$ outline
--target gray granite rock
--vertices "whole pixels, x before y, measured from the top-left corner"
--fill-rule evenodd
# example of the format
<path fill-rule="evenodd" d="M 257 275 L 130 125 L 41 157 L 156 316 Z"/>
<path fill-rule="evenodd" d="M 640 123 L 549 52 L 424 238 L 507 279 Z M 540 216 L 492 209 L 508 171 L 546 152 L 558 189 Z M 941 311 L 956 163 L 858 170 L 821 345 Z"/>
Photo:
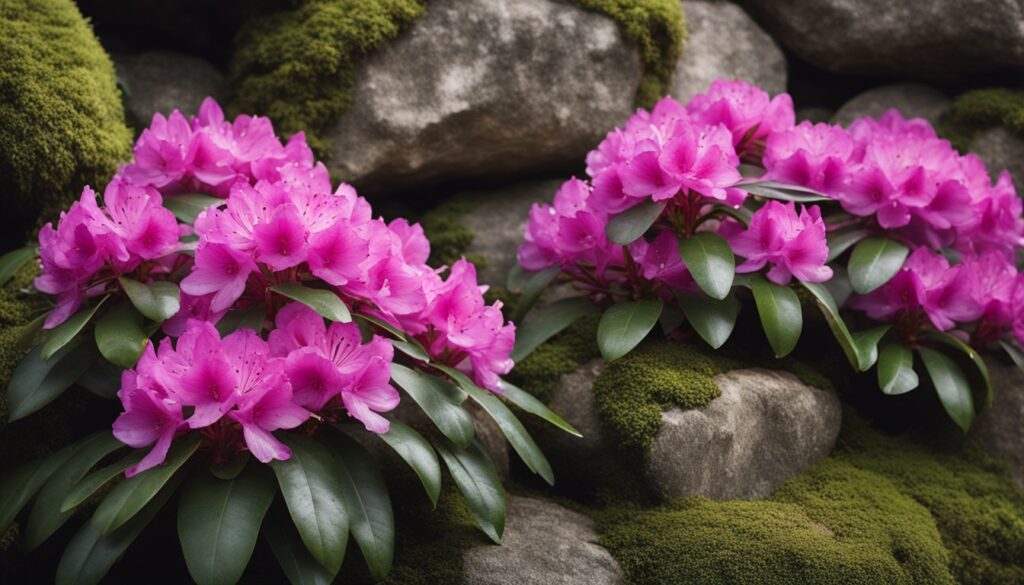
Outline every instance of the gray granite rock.
<path fill-rule="evenodd" d="M 828 108 L 820 107 L 804 107 L 796 109 L 795 116 L 797 123 L 804 121 L 809 121 L 813 123 L 829 122 L 834 115 L 834 111 Z"/>
<path fill-rule="evenodd" d="M 463 557 L 463 573 L 465 582 L 475 585 L 617 585 L 625 581 L 620 567 L 608 551 L 596 544 L 598 536 L 589 518 L 551 502 L 530 498 L 511 496 L 509 500 L 509 511 L 502 545 L 482 545 L 468 550 Z"/>
<path fill-rule="evenodd" d="M 979 416 L 972 429 L 972 433 L 984 444 L 989 452 L 1004 460 L 1008 465 L 1012 476 L 1017 485 L 1024 489 L 1024 374 L 1015 366 L 987 360 L 994 391 L 993 406 L 985 411 Z"/>
<path fill-rule="evenodd" d="M 891 108 L 898 109 L 906 118 L 923 118 L 934 125 L 951 105 L 951 101 L 943 92 L 925 85 L 913 83 L 899 83 L 877 87 L 857 95 L 841 107 L 833 117 L 833 121 L 845 126 L 857 119 L 865 116 L 878 117 Z"/>
<path fill-rule="evenodd" d="M 134 121 L 144 127 L 148 125 L 154 113 L 168 114 L 174 109 L 178 109 L 186 115 L 195 115 L 205 97 L 223 98 L 227 86 L 224 75 L 203 59 L 179 53 L 160 51 L 140 53 L 113 55 L 117 75 L 128 91 L 127 110 Z"/>
<path fill-rule="evenodd" d="M 578 166 L 586 153 L 611 129 L 629 117 L 642 71 L 639 51 L 625 42 L 615 22 L 605 16 L 552 0 L 435 0 L 402 35 L 361 62 L 355 74 L 352 105 L 323 135 L 331 142 L 331 170 L 375 195 L 421 185 L 432 180 L 534 175 L 546 170 L 564 171 Z"/>
<path fill-rule="evenodd" d="M 982 131 L 971 142 L 970 151 L 978 155 L 986 164 L 987 169 L 995 180 L 1003 170 L 1009 170 L 1018 195 L 1024 194 L 1024 140 L 1001 127 L 997 127 Z"/>
<path fill-rule="evenodd" d="M 1024 0 L 935 0 L 919 1 L 867 0 L 742 0 L 744 4 L 773 37 L 804 60 L 829 71 L 845 73 L 890 75 L 916 79 L 951 80 L 978 78 L 994 73 L 1019 74 L 1024 72 Z"/>
<path fill-rule="evenodd" d="M 742 80 L 758 85 L 773 95 L 786 91 L 787 69 L 783 53 L 768 34 L 740 7 L 732 3 L 700 0 L 684 0 L 683 5 L 687 26 L 687 38 L 680 57 L 676 64 L 669 87 L 669 94 L 683 103 L 694 95 L 705 91 L 713 81 L 720 78 Z"/>

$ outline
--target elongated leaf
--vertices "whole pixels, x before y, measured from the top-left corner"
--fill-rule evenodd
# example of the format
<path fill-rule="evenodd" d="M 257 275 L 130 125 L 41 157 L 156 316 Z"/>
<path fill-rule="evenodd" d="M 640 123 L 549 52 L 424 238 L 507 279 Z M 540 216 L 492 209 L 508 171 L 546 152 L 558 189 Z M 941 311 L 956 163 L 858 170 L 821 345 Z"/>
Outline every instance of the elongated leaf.
<path fill-rule="evenodd" d="M 149 341 L 149 334 L 144 328 L 144 318 L 130 302 L 121 302 L 110 308 L 97 322 L 94 333 L 97 347 L 106 360 L 124 369 L 129 369 L 135 366 Z"/>
<path fill-rule="evenodd" d="M 97 585 L 110 569 L 121 557 L 130 545 L 152 520 L 174 492 L 180 482 L 180 476 L 176 476 L 169 482 L 136 514 L 122 526 L 109 534 L 104 534 L 93 522 L 86 522 L 68 544 L 58 565 L 56 575 L 56 585 Z"/>
<path fill-rule="evenodd" d="M 731 289 L 735 273 L 735 257 L 729 244 L 719 235 L 708 232 L 702 232 L 680 240 L 679 247 L 680 255 L 690 273 L 700 288 L 712 298 L 720 300 L 724 299 Z"/>
<path fill-rule="evenodd" d="M 342 476 L 341 491 L 349 518 L 350 530 L 365 559 L 371 574 L 377 582 L 383 580 L 392 567 L 394 552 L 394 518 L 391 503 L 386 484 L 376 461 L 362 446 L 342 432 L 328 435 L 325 440 L 332 451 Z"/>
<path fill-rule="evenodd" d="M 536 309 L 531 314 L 517 329 L 516 334 L 515 346 L 511 354 L 512 359 L 517 362 L 525 358 L 543 343 L 584 316 L 598 312 L 597 307 L 584 297 L 574 297 L 560 300 Z"/>
<path fill-rule="evenodd" d="M 430 358 L 426 350 L 418 341 L 414 340 L 404 341 L 396 339 L 391 340 L 392 345 L 401 352 L 412 358 L 426 363 L 430 361 Z"/>
<path fill-rule="evenodd" d="M 43 330 L 43 325 L 48 314 L 48 312 L 38 316 L 24 326 L 13 344 L 13 349 L 20 352 L 25 351 L 39 343 Z"/>
<path fill-rule="evenodd" d="M 1000 345 L 1009 356 L 1016 366 L 1024 373 L 1024 352 L 1013 342 L 1002 340 L 1004 341 L 1000 341 Z"/>
<path fill-rule="evenodd" d="M 943 406 L 947 413 L 964 432 L 968 430 L 975 414 L 969 383 L 961 368 L 950 358 L 941 352 L 925 347 L 919 347 L 918 351 Z"/>
<path fill-rule="evenodd" d="M 606 235 L 612 242 L 625 245 L 639 239 L 652 226 L 667 206 L 665 202 L 656 202 L 650 199 L 646 199 L 641 203 L 634 206 L 611 218 L 606 226 Z"/>
<path fill-rule="evenodd" d="M 178 510 L 177 527 L 183 553 L 190 574 L 198 585 L 232 585 L 238 582 L 250 560 L 263 519 L 278 490 L 271 473 L 263 466 L 252 465 L 232 480 L 218 479 L 205 470 L 197 469 L 186 480 L 182 490 Z"/>
<path fill-rule="evenodd" d="M 802 286 L 814 296 L 817 305 L 851 365 L 858 371 L 865 371 L 873 365 L 877 354 L 874 349 L 869 346 L 869 341 L 862 342 L 864 350 L 850 331 L 841 317 L 837 306 L 829 290 L 822 283 L 801 282 Z M 874 339 L 875 343 L 877 346 L 878 339 Z"/>
<path fill-rule="evenodd" d="M 82 336 L 65 345 L 46 362 L 41 359 L 41 347 L 37 346 L 28 353 L 14 370 L 7 391 L 8 411 L 9 421 L 15 421 L 36 412 L 58 397 L 95 363 L 99 354 L 92 340 Z"/>
<path fill-rule="evenodd" d="M 133 452 L 116 462 L 93 471 L 84 476 L 78 484 L 68 492 L 60 506 L 60 511 L 64 513 L 75 508 L 112 480 L 122 476 L 126 469 L 138 463 L 146 453 L 142 449 Z"/>
<path fill-rule="evenodd" d="M 909 251 L 906 246 L 892 239 L 880 237 L 871 237 L 861 241 L 854 247 L 849 260 L 848 269 L 851 284 L 854 291 L 860 294 L 866 294 L 883 285 L 900 271 L 908 255 Z"/>
<path fill-rule="evenodd" d="M 500 382 L 501 393 L 507 400 L 524 411 L 539 417 L 566 432 L 578 437 L 582 437 L 581 433 L 574 427 L 557 414 L 552 411 L 542 402 L 533 395 L 504 380 Z"/>
<path fill-rule="evenodd" d="M 625 355 L 638 345 L 656 325 L 664 304 L 660 300 L 648 301 L 622 302 L 611 307 L 604 313 L 599 324 L 597 334 L 597 340 L 600 351 L 605 360 L 612 361 Z"/>
<path fill-rule="evenodd" d="M 109 432 L 98 432 L 76 443 L 73 455 L 58 469 L 53 473 L 40 491 L 26 525 L 23 538 L 24 547 L 30 551 L 34 549 L 60 528 L 71 515 L 71 511 L 61 511 L 61 505 L 69 490 L 73 489 L 88 471 L 107 455 L 124 446 Z"/>
<path fill-rule="evenodd" d="M 735 295 L 730 293 L 722 300 L 716 300 L 701 294 L 676 291 L 676 296 L 684 314 L 687 320 L 700 337 L 714 349 L 720 348 L 730 337 L 735 325 L 740 308 L 740 304 Z"/>
<path fill-rule="evenodd" d="M 866 238 L 869 234 L 868 230 L 857 229 L 830 233 L 827 236 L 827 243 L 828 251 L 827 262 L 832 262 L 855 244 Z"/>
<path fill-rule="evenodd" d="M 396 420 L 391 420 L 388 433 L 376 435 L 395 451 L 413 470 L 419 478 L 433 506 L 436 507 L 441 487 L 441 470 L 437 455 L 432 447 L 421 435 L 411 428 Z"/>
<path fill-rule="evenodd" d="M 308 288 L 295 283 L 285 283 L 269 288 L 273 291 L 306 305 L 330 321 L 346 323 L 351 321 L 351 315 L 347 306 L 337 294 L 329 290 Z"/>
<path fill-rule="evenodd" d="M 115 366 L 105 359 L 99 359 L 78 378 L 77 384 L 101 398 L 113 399 L 120 388 L 122 369 Z"/>
<path fill-rule="evenodd" d="M 510 270 L 507 276 L 506 283 L 506 288 L 511 292 L 517 293 L 521 292 L 529 280 L 530 274 L 522 268 L 520 264 L 515 264 Z"/>
<path fill-rule="evenodd" d="M 807 203 L 835 201 L 831 197 L 808 188 L 769 181 L 758 181 L 734 185 L 734 187 L 745 191 L 750 194 L 770 199 Z"/>
<path fill-rule="evenodd" d="M 391 367 L 393 380 L 407 393 L 434 423 L 440 431 L 457 445 L 468 445 L 472 440 L 475 432 L 472 417 L 461 405 L 466 396 L 464 392 L 452 384 L 437 377 L 393 363 Z"/>
<path fill-rule="evenodd" d="M 285 512 L 272 510 L 264 522 L 262 533 L 270 548 L 289 581 L 293 585 L 331 585 L 337 573 L 330 571 L 313 558 L 301 540 L 295 528 Z"/>
<path fill-rule="evenodd" d="M 955 336 L 948 333 L 935 331 L 931 331 L 924 334 L 924 338 L 938 342 L 961 352 L 967 356 L 974 365 L 984 385 L 983 407 L 987 408 L 991 406 L 994 392 L 988 368 L 980 354 L 966 343 Z"/>
<path fill-rule="evenodd" d="M 698 225 L 707 220 L 722 216 L 730 217 L 740 223 L 744 228 L 748 227 L 753 215 L 749 208 L 743 207 L 738 208 L 723 204 L 712 205 L 712 209 L 698 220 Z"/>
<path fill-rule="evenodd" d="M 561 271 L 560 266 L 553 266 L 543 270 L 533 273 L 527 282 L 512 313 L 510 320 L 517 323 L 523 319 L 537 301 L 543 292 L 548 286 L 558 275 Z"/>
<path fill-rule="evenodd" d="M 684 313 L 677 303 L 671 303 L 664 306 L 658 321 L 662 332 L 667 335 L 676 330 L 686 322 L 686 318 Z"/>
<path fill-rule="evenodd" d="M 5 532 L 10 524 L 21 510 L 31 499 L 51 476 L 57 470 L 69 459 L 77 448 L 77 445 L 69 445 L 43 458 L 26 463 L 7 474 L 0 481 L 0 533 Z"/>
<path fill-rule="evenodd" d="M 309 440 L 282 437 L 292 451 L 292 457 L 285 461 L 273 461 L 271 465 L 276 475 L 290 514 L 302 540 L 313 557 L 335 575 L 343 563 L 349 527 L 349 516 L 344 506 L 340 486 L 342 479 L 331 453 L 322 444 Z"/>
<path fill-rule="evenodd" d="M 259 333 L 262 332 L 264 324 L 266 320 L 266 308 L 264 304 L 259 304 L 244 310 L 234 310 L 227 313 L 214 325 L 222 337 L 243 328 L 251 329 Z"/>
<path fill-rule="evenodd" d="M 105 297 L 93 306 L 79 311 L 51 331 L 39 354 L 42 360 L 48 360 L 62 348 L 67 345 L 77 336 L 93 317 L 97 311 L 108 297 Z"/>
<path fill-rule="evenodd" d="M 163 205 L 174 214 L 176 218 L 185 223 L 193 224 L 199 214 L 209 208 L 221 205 L 227 202 L 225 199 L 211 196 L 199 193 L 188 193 L 169 196 L 165 197 L 163 201 Z"/>
<path fill-rule="evenodd" d="M 380 318 L 360 313 L 356 313 L 354 316 L 355 318 L 380 328 L 393 336 L 398 340 L 407 341 L 409 337 L 402 330 Z"/>
<path fill-rule="evenodd" d="M 763 328 L 777 358 L 781 358 L 790 353 L 795 347 L 802 331 L 802 314 L 799 300 L 795 292 L 789 287 L 769 282 L 759 274 L 752 274 L 749 279 Z"/>
<path fill-rule="evenodd" d="M 175 315 L 180 310 L 180 291 L 178 286 L 171 282 L 157 282 L 147 285 L 125 277 L 120 277 L 119 282 L 132 303 L 141 314 L 151 320 L 159 323 Z"/>
<path fill-rule="evenodd" d="M 906 393 L 918 387 L 919 381 L 917 374 L 914 370 L 913 353 L 908 347 L 900 343 L 893 342 L 885 344 L 881 349 L 878 364 L 878 374 L 879 386 L 883 393 L 890 395 L 897 395 Z"/>
<path fill-rule="evenodd" d="M 887 324 L 877 326 L 871 329 L 852 333 L 859 358 L 864 366 L 864 370 L 868 369 L 876 363 L 878 358 L 878 345 L 887 332 L 891 329 L 891 325 Z"/>
<path fill-rule="evenodd" d="M 822 284 L 828 290 L 837 306 L 841 308 L 845 306 L 853 292 L 852 288 L 846 268 L 841 265 L 837 264 L 833 266 L 833 274 L 832 278 Z"/>
<path fill-rule="evenodd" d="M 98 506 L 91 520 L 92 524 L 103 534 L 109 534 L 121 527 L 141 510 L 171 479 L 182 466 L 196 451 L 200 442 L 198 436 L 192 435 L 183 439 L 172 447 L 164 463 L 125 480 L 117 485 Z"/>
<path fill-rule="evenodd" d="M 475 520 L 485 534 L 496 543 L 500 543 L 504 531 L 507 505 L 505 492 L 494 465 L 481 448 L 478 442 L 474 441 L 468 448 L 463 450 L 452 444 L 439 444 L 435 446 L 460 492 L 463 496 Z"/>
<path fill-rule="evenodd" d="M 29 261 L 37 257 L 39 253 L 38 248 L 34 246 L 30 246 L 9 252 L 0 257 L 0 286 L 6 285 L 17 271 Z"/>

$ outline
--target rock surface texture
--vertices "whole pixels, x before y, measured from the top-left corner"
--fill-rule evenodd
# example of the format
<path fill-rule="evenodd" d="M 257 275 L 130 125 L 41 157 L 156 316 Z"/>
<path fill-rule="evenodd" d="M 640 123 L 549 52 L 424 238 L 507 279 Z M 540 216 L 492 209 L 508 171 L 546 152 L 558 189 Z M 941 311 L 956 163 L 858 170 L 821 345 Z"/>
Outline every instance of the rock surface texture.
<path fill-rule="evenodd" d="M 507 524 L 501 546 L 484 545 L 468 550 L 463 560 L 464 582 L 476 585 L 611 585 L 623 583 L 623 575 L 619 566 L 607 550 L 597 545 L 598 535 L 587 517 L 550 502 L 530 498 L 510 496 Z"/>
<path fill-rule="evenodd" d="M 365 59 L 358 67 L 351 106 L 323 136 L 331 142 L 331 168 L 344 179 L 379 192 L 415 187 L 443 176 L 446 180 L 535 174 L 547 169 L 573 168 L 604 134 L 630 116 L 642 71 L 639 51 L 625 42 L 615 22 L 604 16 L 550 0 L 437 0 L 397 39 Z"/>
<path fill-rule="evenodd" d="M 154 113 L 169 114 L 173 109 L 178 109 L 187 116 L 196 114 L 204 98 L 209 97 L 220 99 L 225 93 L 226 85 L 224 75 L 205 60 L 191 56 L 172 52 L 155 51 L 132 55 L 115 55 L 113 58 L 118 75 L 128 90 L 127 109 L 134 122 L 143 126 L 148 125 Z"/>
<path fill-rule="evenodd" d="M 993 406 L 980 415 L 972 431 L 983 443 L 991 453 L 1004 460 L 1008 465 L 1010 473 L 1017 485 L 1024 489 L 1024 376 L 1018 368 L 988 360 L 988 365 L 995 393 Z"/>
<path fill-rule="evenodd" d="M 744 4 L 772 36 L 803 59 L 819 67 L 833 72 L 896 75 L 917 79 L 952 80 L 995 73 L 1019 74 L 1024 71 L 1024 0 L 931 0 L 919 2 L 903 2 L 888 0 L 743 0 Z"/>
<path fill-rule="evenodd" d="M 1018 194 L 1024 194 L 1024 140 L 1001 127 L 995 127 L 980 132 L 971 142 L 970 151 L 978 155 L 986 164 L 988 170 L 994 180 L 1004 169 L 1009 171 L 1015 187 Z"/>
<path fill-rule="evenodd" d="M 687 23 L 687 39 L 673 73 L 669 89 L 670 95 L 682 102 L 706 90 L 714 80 L 721 78 L 743 80 L 757 85 L 774 95 L 786 91 L 787 69 L 783 53 L 769 35 L 739 6 L 726 2 L 688 0 L 682 3 Z"/>
<path fill-rule="evenodd" d="M 907 118 L 923 118 L 935 125 L 951 105 L 951 100 L 941 91 L 925 85 L 913 83 L 900 83 L 878 87 L 859 94 L 842 106 L 833 117 L 833 121 L 846 126 L 855 120 L 865 116 L 878 117 L 888 110 L 894 108 L 900 111 Z"/>

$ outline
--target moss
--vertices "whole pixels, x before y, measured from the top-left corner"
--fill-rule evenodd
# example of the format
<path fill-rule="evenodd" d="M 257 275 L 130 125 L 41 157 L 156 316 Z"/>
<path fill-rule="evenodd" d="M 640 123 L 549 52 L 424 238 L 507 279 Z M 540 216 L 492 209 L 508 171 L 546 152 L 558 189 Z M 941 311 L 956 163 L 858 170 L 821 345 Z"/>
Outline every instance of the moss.
<path fill-rule="evenodd" d="M 230 67 L 235 95 L 229 106 L 235 112 L 259 113 L 271 117 L 279 133 L 306 132 L 312 146 L 322 158 L 328 147 L 318 134 L 340 115 L 350 103 L 355 63 L 358 58 L 396 36 L 404 27 L 424 10 L 425 2 L 421 0 L 306 0 L 294 8 L 257 16 L 243 25 L 236 38 L 236 44 Z"/>
<path fill-rule="evenodd" d="M 130 155 L 131 135 L 124 122 L 124 114 L 112 63 L 71 0 L 11 0 L 0 7 L 0 174 L 4 178 L 5 208 L 9 221 L 18 221 L 27 232 L 41 212 L 49 219 L 87 184 L 101 187 L 115 170 L 117 163 Z"/>
<path fill-rule="evenodd" d="M 596 341 L 596 333 L 600 317 L 594 316 L 581 319 L 540 346 L 522 361 L 518 363 L 509 375 L 510 381 L 532 393 L 543 401 L 547 400 L 551 392 L 558 383 L 561 376 L 571 373 L 577 369 L 584 363 L 600 356 Z"/>
<path fill-rule="evenodd" d="M 957 97 L 949 111 L 945 114 L 938 128 L 940 133 L 952 142 L 955 147 L 962 152 L 967 151 L 978 132 L 991 127 L 1003 127 L 1024 139 L 1024 91 L 1020 90 L 1000 88 L 989 88 L 970 91 Z"/>
<path fill-rule="evenodd" d="M 681 3 L 677 0 L 570 0 L 583 8 L 607 15 L 618 23 L 626 39 L 639 47 L 644 67 L 644 73 L 635 99 L 637 106 L 650 107 L 661 97 L 667 93 L 667 86 L 682 49 L 686 34 L 685 20 Z"/>
<path fill-rule="evenodd" d="M 463 256 L 473 241 L 475 234 L 461 221 L 464 216 L 476 209 L 479 202 L 469 197 L 460 197 L 456 196 L 443 202 L 423 215 L 419 221 L 431 245 L 431 252 L 428 262 L 431 266 L 449 265 Z"/>

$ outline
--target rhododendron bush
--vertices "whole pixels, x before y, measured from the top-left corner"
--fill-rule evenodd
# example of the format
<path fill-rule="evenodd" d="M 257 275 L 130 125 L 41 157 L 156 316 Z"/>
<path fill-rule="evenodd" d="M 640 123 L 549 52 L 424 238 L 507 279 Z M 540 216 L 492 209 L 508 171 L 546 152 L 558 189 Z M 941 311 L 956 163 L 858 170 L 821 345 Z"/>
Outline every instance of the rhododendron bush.
<path fill-rule="evenodd" d="M 350 532 L 376 579 L 385 577 L 392 563 L 394 532 L 391 506 L 381 471 L 367 446 L 374 441 L 391 448 L 411 467 L 435 505 L 440 492 L 442 461 L 486 535 L 500 541 L 505 517 L 505 495 L 494 466 L 474 438 L 474 420 L 463 404 L 469 397 L 493 418 L 529 469 L 553 483 L 551 468 L 506 401 L 573 433 L 577 431 L 529 395 L 501 379 L 511 369 L 516 327 L 504 320 L 500 303 L 486 304 L 472 264 L 463 260 L 440 270 L 428 267 L 429 244 L 418 224 L 374 218 L 370 205 L 347 184 L 333 189 L 325 167 L 316 162 L 301 133 L 282 145 L 266 118 L 243 116 L 228 122 L 215 102 L 207 99 L 196 118 L 157 115 L 138 140 L 134 154 L 99 195 L 87 186 L 78 201 L 39 234 L 40 272 L 34 287 L 54 302 L 18 342 L 33 348 L 14 373 L 7 396 L 12 421 L 37 411 L 75 384 L 120 401 L 122 411 L 111 427 L 14 473 L 0 490 L 0 523 L 4 528 L 37 491 L 42 490 L 25 529 L 27 548 L 33 548 L 58 529 L 80 503 L 121 477 L 72 540 L 58 568 L 58 582 L 97 582 L 175 490 L 179 491 L 178 530 L 188 570 L 199 584 L 235 582 L 245 569 L 268 508 L 277 497 L 296 529 L 267 521 L 266 538 L 294 582 L 339 572 Z M 402 400 L 433 426 L 422 434 L 393 416 Z M 20 250 L 3 258 L 3 275 L 35 256 Z"/>
<path fill-rule="evenodd" d="M 770 347 L 779 358 L 795 349 L 804 323 L 797 287 L 820 308 L 852 366 L 860 372 L 876 366 L 879 386 L 887 395 L 914 391 L 926 374 L 949 416 L 966 431 L 977 411 L 992 400 L 987 368 L 977 352 L 1001 347 L 1024 368 L 1024 280 L 1015 262 L 1024 239 L 1021 203 L 1005 170 L 994 184 L 977 156 L 959 154 L 922 119 L 906 119 L 893 109 L 877 119 L 865 118 L 846 126 L 795 122 L 791 98 L 785 94 L 774 97 L 744 82 L 720 80 L 684 105 L 665 97 L 650 111 L 641 110 L 587 155 L 587 180 L 571 179 L 558 190 L 551 205 L 534 205 L 518 255 L 520 266 L 510 276 L 510 287 L 524 292 L 513 317 L 518 322 L 551 282 L 566 283 L 579 294 L 537 309 L 521 324 L 513 357 L 519 359 L 580 316 L 602 309 L 597 341 L 605 358 L 612 361 L 629 352 L 659 324 L 668 336 L 693 332 L 716 349 L 724 344 L 732 333 L 743 298 L 752 297 Z"/>

